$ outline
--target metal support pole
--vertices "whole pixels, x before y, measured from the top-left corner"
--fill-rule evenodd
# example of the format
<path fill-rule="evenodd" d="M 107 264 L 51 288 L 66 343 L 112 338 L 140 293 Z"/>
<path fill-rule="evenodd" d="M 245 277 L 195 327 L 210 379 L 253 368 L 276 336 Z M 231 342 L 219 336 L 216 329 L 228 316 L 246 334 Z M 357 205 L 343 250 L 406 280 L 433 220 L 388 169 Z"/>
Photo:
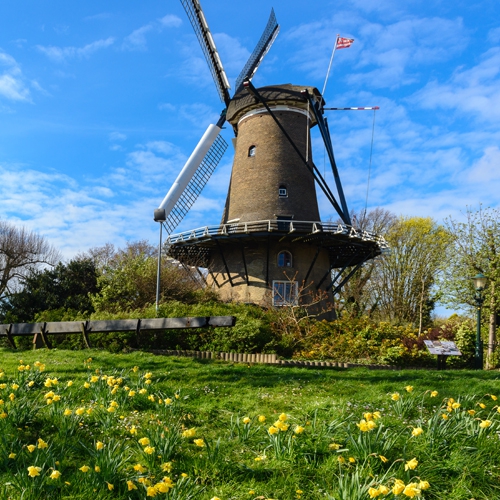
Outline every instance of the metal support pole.
<path fill-rule="evenodd" d="M 160 222 L 160 231 L 158 251 L 157 275 L 156 298 L 156 311 L 158 314 L 159 308 L 160 291 L 161 279 L 161 260 L 162 238 L 162 232 L 163 224 L 164 223 Z"/>
<path fill-rule="evenodd" d="M 477 323 L 476 337 L 475 354 L 475 368 L 479 370 L 483 370 L 483 348 L 481 334 L 481 311 L 483 300 L 480 289 L 478 290 L 476 296 Z"/>

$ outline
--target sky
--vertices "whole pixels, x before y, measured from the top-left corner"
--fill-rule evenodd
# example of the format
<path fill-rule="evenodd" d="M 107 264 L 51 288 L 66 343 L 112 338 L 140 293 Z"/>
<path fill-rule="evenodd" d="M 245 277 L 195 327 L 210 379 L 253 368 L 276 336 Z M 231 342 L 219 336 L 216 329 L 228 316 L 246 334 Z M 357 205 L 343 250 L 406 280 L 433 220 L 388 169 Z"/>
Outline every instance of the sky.
<path fill-rule="evenodd" d="M 216 122 L 223 107 L 195 36 L 180 1 L 89 0 L 85 2 L 1 0 L 0 11 L 0 219 L 35 230 L 61 251 L 66 260 L 87 249 L 110 243 L 122 248 L 127 241 L 147 240 L 156 245 L 159 228 L 153 214 L 208 125 Z M 349 208 L 354 211 L 381 207 L 403 216 L 431 216 L 441 224 L 447 217 L 462 220 L 467 207 L 500 206 L 500 3 L 493 0 L 405 0 L 284 1 L 258 0 L 247 2 L 204 0 L 201 4 L 232 86 L 262 33 L 273 6 L 281 31 L 253 79 L 255 87 L 285 83 L 323 87 L 336 34 L 356 40 L 349 49 L 337 50 L 324 96 L 327 107 L 380 106 L 374 117 L 374 111 L 327 111 L 332 141 Z M 203 193 L 178 231 L 219 224 L 227 191 L 232 159 L 231 145 Z M 316 132 L 313 138 L 315 163 L 333 186 L 321 141 Z M 321 219 L 338 219 L 333 208 L 320 196 Z M 229 144 L 233 132 L 226 127 L 222 134 Z"/>

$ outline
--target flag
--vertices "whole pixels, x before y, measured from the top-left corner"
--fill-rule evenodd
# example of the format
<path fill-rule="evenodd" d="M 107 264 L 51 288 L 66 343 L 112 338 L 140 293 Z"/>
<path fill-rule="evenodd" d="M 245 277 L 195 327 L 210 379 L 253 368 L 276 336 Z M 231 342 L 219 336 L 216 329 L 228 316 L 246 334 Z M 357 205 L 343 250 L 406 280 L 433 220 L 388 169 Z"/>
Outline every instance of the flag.
<path fill-rule="evenodd" d="M 350 47 L 351 45 L 354 41 L 354 39 L 345 38 L 338 36 L 337 39 L 336 45 L 336 49 L 341 49 Z"/>

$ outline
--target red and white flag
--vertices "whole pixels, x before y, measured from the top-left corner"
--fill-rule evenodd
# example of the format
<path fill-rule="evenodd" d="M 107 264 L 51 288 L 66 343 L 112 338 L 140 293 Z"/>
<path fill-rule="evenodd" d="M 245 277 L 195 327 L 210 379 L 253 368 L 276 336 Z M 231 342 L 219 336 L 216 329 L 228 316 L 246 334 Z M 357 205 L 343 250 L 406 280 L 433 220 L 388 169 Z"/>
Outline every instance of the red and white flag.
<path fill-rule="evenodd" d="M 351 45 L 354 41 L 354 39 L 351 39 L 338 36 L 337 39 L 336 45 L 336 49 L 341 49 L 350 47 Z"/>

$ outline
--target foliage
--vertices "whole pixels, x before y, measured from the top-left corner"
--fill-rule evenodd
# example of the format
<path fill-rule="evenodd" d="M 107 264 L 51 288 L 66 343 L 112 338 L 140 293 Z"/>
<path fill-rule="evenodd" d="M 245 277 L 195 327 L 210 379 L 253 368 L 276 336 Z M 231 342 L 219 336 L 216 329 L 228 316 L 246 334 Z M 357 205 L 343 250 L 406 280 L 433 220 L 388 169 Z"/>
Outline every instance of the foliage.
<path fill-rule="evenodd" d="M 29 352 L 20 362 L 17 354 L 2 352 L 0 427 L 0 479 L 2 496 L 16 500 L 79 498 L 138 500 L 153 497 L 172 500 L 258 499 L 294 500 L 400 498 L 467 500 L 473 496 L 478 500 L 496 499 L 500 454 L 496 437 L 500 424 L 497 397 L 491 389 L 497 385 L 498 374 L 468 371 L 466 378 L 450 371 L 444 380 L 442 374 L 425 371 L 379 373 L 366 370 L 325 371 L 238 365 L 148 356 L 143 353 L 112 355 L 96 351 L 86 352 Z M 34 408 L 27 426 L 22 426 L 14 416 L 16 407 L 30 402 Z"/>
<path fill-rule="evenodd" d="M 490 365 L 495 366 L 491 361 L 494 354 L 497 342 L 496 334 L 497 324 L 497 315 L 500 305 L 500 213 L 497 209 L 481 208 L 477 211 L 467 208 L 467 222 L 459 222 L 449 218 L 446 223 L 449 232 L 453 235 L 452 245 L 453 258 L 448 263 L 441 285 L 443 292 L 443 301 L 456 307 L 474 307 L 475 292 L 471 278 L 478 273 L 482 273 L 489 279 L 484 294 L 484 309 L 489 317 L 488 334 L 488 354 Z"/>
<path fill-rule="evenodd" d="M 375 314 L 378 308 L 379 294 L 377 287 L 376 270 L 380 263 L 380 258 L 370 260 L 357 270 L 339 292 L 336 305 L 338 314 L 359 317 L 365 314 L 371 317 Z M 383 236 L 387 233 L 397 220 L 396 216 L 387 210 L 378 207 L 368 212 L 364 211 L 360 214 L 354 213 L 350 216 L 356 228 Z M 344 275 L 351 270 L 349 269 Z"/>
<path fill-rule="evenodd" d="M 101 273 L 98 279 L 99 292 L 91 296 L 93 305 L 96 311 L 104 311 L 112 313 L 134 309 L 142 308 L 154 303 L 156 298 L 157 266 L 156 248 L 144 241 L 140 241 L 127 244 L 125 249 L 114 251 L 109 245 L 100 249 L 93 249 L 90 255 L 94 257 L 101 268 Z M 194 273 L 184 269 L 171 260 L 164 257 L 161 266 L 161 300 L 178 300 L 192 302 L 202 299 L 201 290 L 210 298 L 210 291 L 203 288 L 200 276 L 196 278 Z"/>
<path fill-rule="evenodd" d="M 451 240 L 449 232 L 443 227 L 437 224 L 432 218 L 412 217 L 401 217 L 390 228 L 386 235 L 387 240 L 391 249 L 391 254 L 383 256 L 377 269 L 376 284 L 379 295 L 379 308 L 382 318 L 400 324 L 411 323 L 421 331 L 430 324 L 430 316 L 436 299 L 433 295 L 433 288 L 436 281 L 437 274 L 441 272 L 446 262 L 447 251 Z"/>
<path fill-rule="evenodd" d="M 23 288 L 18 292 L 10 295 L 8 302 L 1 304 L 0 315 L 4 317 L 4 322 L 34 322 L 41 312 L 53 311 L 45 314 L 46 321 L 60 321 L 63 316 L 68 316 L 68 311 L 87 313 L 93 312 L 93 307 L 88 295 L 98 291 L 97 280 L 97 272 L 93 262 L 88 259 L 75 259 L 66 264 L 60 263 L 52 269 L 38 270 L 33 271 L 23 279 Z"/>
<path fill-rule="evenodd" d="M 0 300 L 4 300 L 15 291 L 20 282 L 27 276 L 44 265 L 53 266 L 59 259 L 59 253 L 41 236 L 23 227 L 17 227 L 5 221 L 0 220 Z"/>

